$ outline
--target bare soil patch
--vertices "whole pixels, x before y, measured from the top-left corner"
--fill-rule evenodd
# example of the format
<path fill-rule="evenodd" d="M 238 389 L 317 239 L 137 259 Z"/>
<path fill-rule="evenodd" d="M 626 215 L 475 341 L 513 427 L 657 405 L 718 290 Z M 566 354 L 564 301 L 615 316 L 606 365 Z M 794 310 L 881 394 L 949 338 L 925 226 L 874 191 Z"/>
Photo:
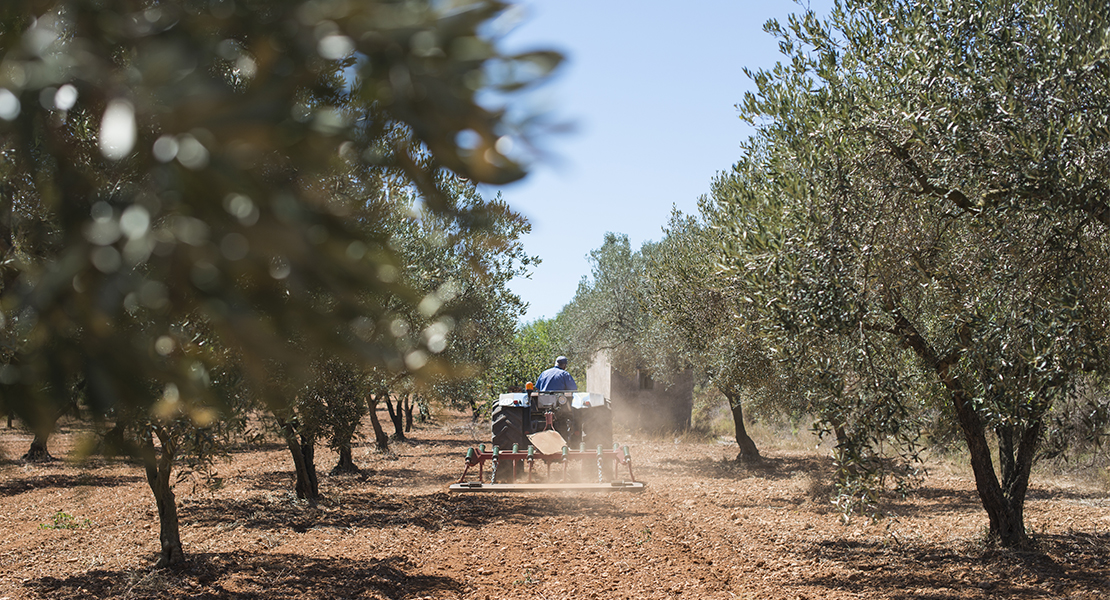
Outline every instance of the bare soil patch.
<path fill-rule="evenodd" d="M 767 460 L 760 467 L 744 468 L 733 463 L 735 445 L 644 440 L 618 434 L 619 443 L 631 445 L 636 478 L 649 483 L 642 493 L 451 494 L 445 490 L 462 472 L 465 449 L 485 440 L 486 430 L 459 419 L 421 426 L 388 457 L 372 453 L 368 444 L 355 450 L 362 476 L 328 476 L 336 456 L 321 448 L 317 453 L 323 502 L 314 507 L 295 499 L 290 455 L 279 446 L 236 453 L 217 468 L 224 484 L 214 491 L 187 477 L 176 486 L 187 565 L 155 571 L 158 529 L 153 499 L 138 465 L 101 459 L 82 466 L 67 463 L 31 464 L 18 460 L 31 438 L 18 430 L 0 429 L 0 600 L 35 598 L 354 598 L 381 599 L 747 598 L 799 600 L 865 598 L 1110 598 L 1110 501 L 1107 491 L 1036 480 L 1027 505 L 1027 525 L 1035 531 L 1038 549 L 1025 553 L 986 548 L 980 541 L 987 522 L 970 480 L 950 474 L 931 475 L 912 498 L 891 500 L 887 519 L 843 521 L 827 502 L 828 459 L 815 453 L 763 448 Z M 51 441 L 51 452 L 64 457 L 77 434 L 64 432 Z"/>

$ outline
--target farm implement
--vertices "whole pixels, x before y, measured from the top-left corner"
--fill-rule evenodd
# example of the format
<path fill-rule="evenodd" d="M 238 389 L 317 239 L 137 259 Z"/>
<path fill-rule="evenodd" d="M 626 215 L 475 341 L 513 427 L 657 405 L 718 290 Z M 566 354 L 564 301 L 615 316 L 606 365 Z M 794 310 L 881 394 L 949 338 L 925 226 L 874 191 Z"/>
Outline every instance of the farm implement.
<path fill-rule="evenodd" d="M 467 450 L 463 475 L 449 489 L 454 492 L 575 490 L 588 491 L 641 491 L 645 484 L 634 479 L 629 449 L 612 443 L 612 418 L 608 401 L 597 393 L 560 392 L 550 393 L 524 393 L 502 394 L 493 409 L 493 445 L 489 450 L 485 443 Z M 627 479 L 617 478 L 622 466 L 627 473 Z M 476 471 L 477 480 L 467 480 Z M 546 468 L 537 469 L 538 462 Z"/>

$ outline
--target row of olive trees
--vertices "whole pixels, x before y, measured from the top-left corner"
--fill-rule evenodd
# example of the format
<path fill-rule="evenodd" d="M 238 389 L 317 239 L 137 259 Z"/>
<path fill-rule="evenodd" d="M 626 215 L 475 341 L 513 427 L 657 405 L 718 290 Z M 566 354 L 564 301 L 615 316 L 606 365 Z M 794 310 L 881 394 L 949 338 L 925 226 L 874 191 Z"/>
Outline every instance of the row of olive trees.
<path fill-rule="evenodd" d="M 497 51 L 501 2 L 321 2 L 298 0 L 149 3 L 108 0 L 34 0 L 0 7 L 0 254 L 0 407 L 45 436 L 79 388 L 84 408 L 111 433 L 108 441 L 143 458 L 161 518 L 161 564 L 183 560 L 170 476 L 176 460 L 188 447 L 202 455 L 249 410 L 261 405 L 283 423 L 294 459 L 304 458 L 314 421 L 300 403 L 337 391 L 350 373 L 378 373 L 379 382 L 438 382 L 455 375 L 454 362 L 482 358 L 473 315 L 485 311 L 493 346 L 518 308 L 500 282 L 523 263 L 517 239 L 527 225 L 501 203 L 481 203 L 465 181 L 503 183 L 523 175 L 522 157 L 505 154 L 511 139 L 530 136 L 533 120 L 512 121 L 498 99 L 545 77 L 560 59 L 547 51 L 508 56 Z"/>
<path fill-rule="evenodd" d="M 609 233 L 600 247 L 591 253 L 592 275 L 582 281 L 574 298 L 560 313 L 564 345 L 579 365 L 588 363 L 598 351 L 606 352 L 613 367 L 625 373 L 647 372 L 663 386 L 673 382 L 676 376 L 690 370 L 698 385 L 711 386 L 725 396 L 731 409 L 739 451 L 738 460 L 749 463 L 759 461 L 759 451 L 746 429 L 742 402 L 755 402 L 769 415 L 790 411 L 789 379 L 782 377 L 741 314 L 743 305 L 727 287 L 716 267 L 715 249 L 721 235 L 699 218 L 675 212 L 658 242 L 647 242 L 634 252 L 627 236 Z"/>
<path fill-rule="evenodd" d="M 835 436 L 840 500 L 847 511 L 874 503 L 888 473 L 909 475 L 922 448 L 963 440 L 992 538 L 1009 547 L 1026 544 L 1023 510 L 1032 465 L 1039 454 L 1065 452 L 1069 442 L 1096 449 L 1107 434 L 1109 406 L 1102 382 L 1109 366 L 1110 248 L 1110 34 L 1105 7 L 1093 2 L 978 2 L 876 0 L 838 3 L 826 20 L 808 12 L 766 27 L 779 40 L 786 59 L 768 71 L 748 72 L 757 87 L 740 106 L 742 117 L 756 128 L 733 169 L 717 178 L 697 217 L 674 214 L 661 240 L 633 252 L 626 237 L 611 234 L 592 256 L 595 270 L 566 309 L 569 341 L 583 358 L 604 347 L 626 366 L 670 372 L 688 365 L 727 396 L 734 411 L 741 460 L 759 457 L 743 429 L 741 399 L 771 413 L 813 416 L 818 431 Z"/>
<path fill-rule="evenodd" d="M 313 500 L 319 496 L 313 459 L 315 442 L 323 436 L 340 457 L 334 472 L 358 472 L 352 457 L 352 441 L 364 416 L 369 414 L 378 450 L 387 452 L 389 439 L 404 440 L 406 431 L 411 429 L 414 404 L 426 410 L 434 401 L 448 406 L 471 405 L 483 395 L 481 374 L 509 354 L 524 304 L 506 288 L 511 277 L 525 274 L 536 259 L 525 254 L 519 238 L 530 228 L 525 220 L 499 200 L 485 202 L 470 183 L 453 177 L 443 185 L 453 193 L 447 200 L 454 212 L 478 223 L 466 223 L 461 218 L 428 211 L 405 189 L 393 189 L 386 196 L 391 218 L 391 246 L 398 254 L 398 278 L 407 288 L 422 293 L 420 304 L 405 304 L 404 298 L 396 298 L 390 309 L 400 318 L 389 325 L 401 329 L 417 328 L 428 354 L 409 355 L 405 363 L 369 368 L 323 353 L 314 357 L 306 388 L 292 385 L 285 393 L 297 400 L 277 415 L 296 467 L 298 497 Z M 388 435 L 377 418 L 377 407 L 384 403 L 393 426 L 393 436 Z M 452 367 L 432 374 L 419 372 L 433 356 Z"/>
<path fill-rule="evenodd" d="M 1110 295 L 1110 20 L 1103 4 L 1095 2 L 923 1 L 879 0 L 838 4 L 826 20 L 809 13 L 768 25 L 787 57 L 774 69 L 749 73 L 757 86 L 739 108 L 755 129 L 734 169 L 718 178 L 702 214 L 715 232 L 724 285 L 761 345 L 788 364 L 822 429 L 836 434 L 844 490 L 873 499 L 876 473 L 893 448 L 910 459 L 940 430 L 955 431 L 965 445 L 992 538 L 1009 547 L 1027 543 L 1023 511 L 1032 466 L 1047 436 L 1059 442 L 1060 406 L 1105 416 L 1106 395 L 1088 393 L 1107 372 Z"/>
<path fill-rule="evenodd" d="M 693 370 L 693 376 L 701 383 L 713 383 L 723 390 L 732 391 L 725 380 L 731 375 L 721 368 L 724 362 L 707 361 L 713 340 L 702 336 L 706 331 L 728 329 L 721 320 L 730 321 L 730 315 L 724 303 L 702 295 L 712 269 L 701 233 L 688 228 L 681 216 L 676 216 L 673 227 L 661 243 L 646 242 L 639 250 L 633 250 L 626 235 L 610 233 L 606 235 L 602 245 L 590 254 L 591 276 L 583 278 L 573 299 L 559 314 L 567 353 L 583 368 L 602 351 L 615 371 L 626 374 L 641 373 L 663 388 L 671 387 Z M 758 458 L 758 451 L 744 430 L 742 414 L 738 400 L 734 404 L 739 445 L 746 460 Z M 691 416 L 689 406 L 672 410 L 675 426 L 689 425 Z"/>

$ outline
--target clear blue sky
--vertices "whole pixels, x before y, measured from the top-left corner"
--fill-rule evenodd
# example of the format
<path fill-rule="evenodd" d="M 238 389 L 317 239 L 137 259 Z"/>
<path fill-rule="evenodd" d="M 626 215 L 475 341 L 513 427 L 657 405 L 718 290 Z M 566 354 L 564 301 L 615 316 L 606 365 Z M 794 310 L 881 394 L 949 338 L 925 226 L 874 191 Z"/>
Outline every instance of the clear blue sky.
<path fill-rule="evenodd" d="M 548 108 L 553 119 L 574 125 L 574 131 L 544 138 L 543 148 L 554 157 L 538 164 L 524 181 L 500 189 L 509 204 L 529 218 L 534 229 L 524 240 L 527 251 L 543 260 L 529 279 L 515 279 L 510 288 L 530 305 L 524 321 L 553 317 L 573 298 L 581 277 L 590 275 L 589 252 L 600 246 L 607 231 L 627 234 L 635 250 L 646 240 L 659 240 L 673 206 L 686 213 L 696 212 L 698 196 L 707 194 L 714 175 L 729 168 L 739 157 L 739 144 L 750 132 L 734 108 L 753 85 L 741 69 L 770 67 L 780 58 L 776 40 L 761 29 L 769 17 L 780 19 L 803 9 L 791 0 L 692 0 L 685 2 L 650 0 L 534 0 L 521 3 L 526 19 L 504 40 L 511 49 L 554 48 L 568 57 L 557 78 L 532 98 Z M 818 14 L 828 13 L 829 0 L 812 3 Z"/>

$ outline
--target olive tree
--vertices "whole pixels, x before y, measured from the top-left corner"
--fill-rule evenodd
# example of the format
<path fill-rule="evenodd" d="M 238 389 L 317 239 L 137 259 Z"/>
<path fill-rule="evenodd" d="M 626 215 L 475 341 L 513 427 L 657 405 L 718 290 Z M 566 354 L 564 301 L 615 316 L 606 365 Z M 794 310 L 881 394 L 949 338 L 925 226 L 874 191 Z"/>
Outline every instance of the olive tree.
<path fill-rule="evenodd" d="M 641 366 L 637 346 L 638 337 L 649 328 L 650 313 L 643 304 L 644 279 L 642 255 L 632 249 L 627 235 L 610 232 L 606 234 L 601 246 L 590 253 L 591 277 L 583 277 L 572 301 L 561 311 L 559 318 L 566 326 L 566 336 L 570 344 L 568 353 L 576 364 L 585 364 L 598 350 L 608 352 L 614 365 L 626 372 L 632 372 Z"/>
<path fill-rule="evenodd" d="M 390 243 L 401 258 L 400 281 L 423 295 L 420 301 L 407 309 L 403 330 L 411 329 L 418 339 L 441 360 L 453 365 L 451 372 L 439 372 L 433 377 L 413 377 L 415 370 L 410 368 L 376 372 L 371 386 L 376 390 L 375 402 L 384 402 L 394 427 L 394 439 L 405 440 L 406 414 L 410 414 L 413 398 L 442 401 L 454 406 L 475 405 L 476 397 L 483 393 L 483 374 L 507 351 L 519 318 L 524 314 L 524 303 L 507 288 L 512 277 L 525 275 L 538 260 L 525 252 L 520 238 L 531 229 L 526 220 L 499 197 L 486 201 L 471 182 L 444 175 L 443 188 L 450 190 L 450 213 L 432 211 L 404 189 L 392 194 L 391 210 L 394 214 L 394 232 Z M 379 447 L 388 444 L 380 435 Z"/>
<path fill-rule="evenodd" d="M 770 70 L 750 73 L 758 88 L 741 105 L 743 116 L 757 128 L 740 161 L 714 184 L 715 224 L 724 234 L 723 259 L 737 288 L 748 297 L 766 338 L 822 391 L 820 412 L 828 428 L 844 433 L 841 446 L 857 453 L 891 443 L 913 454 L 925 414 L 933 413 L 954 423 L 966 445 L 979 497 L 988 517 L 990 537 L 1008 547 L 1027 543 L 1023 514 L 1031 467 L 1044 434 L 1050 409 L 1074 391 L 1078 382 L 1106 370 L 1110 262 L 1107 251 L 1110 210 L 1106 200 L 1110 141 L 1110 36 L 1105 6 L 1094 2 L 976 2 L 879 0 L 838 3 L 824 21 L 811 13 L 792 17 L 786 27 L 768 22 L 787 58 Z"/>

